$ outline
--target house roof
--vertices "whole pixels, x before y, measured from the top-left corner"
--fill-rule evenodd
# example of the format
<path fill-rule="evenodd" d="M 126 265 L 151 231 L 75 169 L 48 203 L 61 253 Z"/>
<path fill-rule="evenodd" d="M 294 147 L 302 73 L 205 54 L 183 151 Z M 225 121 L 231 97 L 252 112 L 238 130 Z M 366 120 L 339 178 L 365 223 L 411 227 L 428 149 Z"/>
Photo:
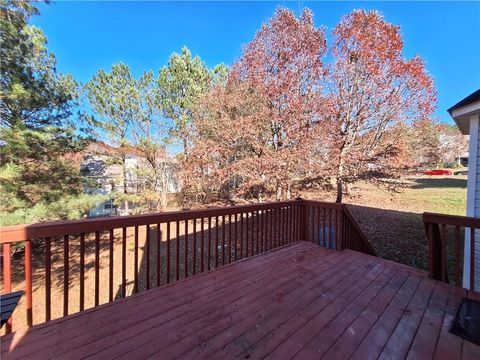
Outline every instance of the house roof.
<path fill-rule="evenodd" d="M 454 120 L 460 130 L 464 135 L 468 135 L 470 130 L 470 120 L 472 115 L 480 114 L 480 88 L 474 92 L 463 99 L 451 107 L 447 110 L 451 116 Z"/>
<path fill-rule="evenodd" d="M 480 89 L 478 89 L 478 90 L 469 95 L 448 109 L 447 111 L 452 115 L 453 110 L 455 110 L 462 107 L 472 103 L 480 100 Z"/>
<path fill-rule="evenodd" d="M 91 141 L 83 151 L 66 153 L 64 157 L 73 161 L 80 164 L 86 155 L 97 155 L 112 156 L 119 152 L 120 148 L 109 145 L 102 141 Z M 123 148 L 123 150 L 127 156 L 144 157 L 144 154 L 136 148 L 132 146 L 127 146 Z M 168 155 L 164 147 L 160 147 L 157 151 L 157 156 L 160 158 L 167 158 Z"/>

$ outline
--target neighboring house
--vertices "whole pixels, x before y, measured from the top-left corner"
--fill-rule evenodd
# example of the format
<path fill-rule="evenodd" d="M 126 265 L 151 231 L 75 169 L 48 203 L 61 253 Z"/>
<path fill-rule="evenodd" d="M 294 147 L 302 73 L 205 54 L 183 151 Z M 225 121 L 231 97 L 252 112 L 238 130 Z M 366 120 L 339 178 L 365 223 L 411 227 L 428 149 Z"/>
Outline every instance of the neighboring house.
<path fill-rule="evenodd" d="M 457 129 L 454 129 L 454 134 L 448 133 L 443 133 L 439 135 L 439 140 L 440 148 L 442 156 L 441 161 L 447 166 L 452 166 L 454 165 L 466 167 L 468 163 L 468 135 L 464 135 L 459 133 Z M 447 131 L 452 132 L 451 129 L 447 129 Z"/>
<path fill-rule="evenodd" d="M 467 216 L 480 218 L 480 114 L 480 89 L 479 89 L 450 108 L 448 111 L 456 123 L 463 135 L 470 135 L 468 166 L 467 201 Z M 470 278 L 470 231 L 466 228 L 464 252 L 464 287 L 470 287 L 466 280 Z M 480 291 L 480 232 L 475 234 L 475 249 L 474 256 L 475 260 L 474 269 L 476 277 L 475 290 Z"/>
<path fill-rule="evenodd" d="M 100 195 L 106 195 L 115 192 L 124 192 L 124 187 L 122 177 L 122 164 L 112 163 L 112 157 L 107 154 L 86 154 L 83 159 L 80 165 L 80 173 L 89 180 L 89 185 L 85 186 L 84 191 L 89 194 Z M 138 185 L 136 180 L 137 159 L 132 156 L 127 156 L 126 162 L 127 174 L 127 194 L 136 194 Z M 113 204 L 113 200 L 109 199 L 105 203 L 101 204 L 96 208 L 89 210 L 88 217 L 95 217 L 115 215 L 118 214 L 118 208 Z"/>
<path fill-rule="evenodd" d="M 115 192 L 123 193 L 124 189 L 122 165 L 117 158 L 113 156 L 115 149 L 103 143 L 93 143 L 84 151 L 80 164 L 80 172 L 89 180 L 90 185 L 85 187 L 85 192 L 89 194 L 98 194 L 105 195 Z M 142 171 L 149 167 L 146 159 L 140 156 L 132 149 L 131 153 L 127 154 L 126 159 L 126 171 L 127 194 L 136 194 L 145 187 L 145 179 L 142 175 Z M 159 167 L 165 169 L 165 175 L 166 181 L 163 188 L 162 184 L 158 185 L 156 189 L 158 192 L 175 193 L 179 191 L 179 187 L 176 175 L 177 169 L 176 163 L 166 155 L 159 160 Z M 89 210 L 88 217 L 94 217 L 115 215 L 121 213 L 121 209 L 118 209 L 113 203 L 112 198 L 97 207 L 97 208 Z"/>

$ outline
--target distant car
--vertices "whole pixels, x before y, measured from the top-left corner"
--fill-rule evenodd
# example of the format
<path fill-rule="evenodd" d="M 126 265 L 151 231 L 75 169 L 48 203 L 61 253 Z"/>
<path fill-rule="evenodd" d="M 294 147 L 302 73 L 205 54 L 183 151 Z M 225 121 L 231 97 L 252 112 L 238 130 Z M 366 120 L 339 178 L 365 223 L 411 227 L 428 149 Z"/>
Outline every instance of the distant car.
<path fill-rule="evenodd" d="M 464 176 L 468 175 L 468 170 L 460 170 L 462 171 L 458 171 L 454 172 L 454 175 L 458 175 L 458 176 L 462 175 L 466 175 Z"/>
<path fill-rule="evenodd" d="M 432 170 L 428 170 L 423 173 L 426 175 L 452 175 L 452 172 L 450 170 L 440 169 L 436 169 Z"/>

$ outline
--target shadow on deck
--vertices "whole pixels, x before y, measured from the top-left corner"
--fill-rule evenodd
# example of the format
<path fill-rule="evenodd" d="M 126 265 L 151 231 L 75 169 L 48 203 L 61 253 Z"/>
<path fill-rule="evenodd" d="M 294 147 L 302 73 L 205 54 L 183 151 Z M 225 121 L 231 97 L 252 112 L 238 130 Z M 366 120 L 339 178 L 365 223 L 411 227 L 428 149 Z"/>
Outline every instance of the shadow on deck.
<path fill-rule="evenodd" d="M 383 357 L 407 358 L 480 358 L 480 347 L 449 333 L 449 328 L 457 307 L 463 297 L 478 298 L 478 294 L 431 279 L 422 271 L 350 250 L 336 251 L 320 247 L 314 244 L 300 241 L 232 264 L 211 272 L 205 273 L 44 324 L 2 338 L 2 355 L 11 358 L 112 358 L 117 357 L 126 359 L 150 357 L 200 359 L 316 358 L 354 358 L 359 359 Z"/>

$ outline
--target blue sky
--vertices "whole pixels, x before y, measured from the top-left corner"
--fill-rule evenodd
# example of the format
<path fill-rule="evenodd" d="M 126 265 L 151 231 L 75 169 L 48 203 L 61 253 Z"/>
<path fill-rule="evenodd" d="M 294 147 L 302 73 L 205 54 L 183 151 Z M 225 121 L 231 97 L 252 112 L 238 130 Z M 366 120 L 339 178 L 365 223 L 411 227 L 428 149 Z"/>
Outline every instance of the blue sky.
<path fill-rule="evenodd" d="M 113 63 L 122 61 L 130 66 L 136 76 L 145 70 L 158 71 L 167 61 L 170 54 L 185 45 L 189 47 L 193 54 L 197 54 L 211 67 L 218 63 L 230 64 L 241 55 L 242 45 L 251 41 L 263 22 L 272 16 L 277 6 L 284 6 L 298 13 L 306 6 L 313 10 L 316 25 L 324 25 L 329 32 L 342 16 L 355 9 L 376 9 L 383 13 L 388 22 L 400 25 L 405 43 L 404 56 L 409 57 L 419 53 L 426 61 L 429 72 L 434 76 L 438 92 L 438 103 L 437 116 L 442 121 L 451 121 L 445 109 L 480 87 L 480 2 L 333 2 L 312 2 L 302 1 L 280 2 L 66 2 L 59 1 L 50 5 L 40 5 L 41 16 L 34 18 L 33 23 L 43 29 L 48 39 L 48 48 L 56 54 L 59 70 L 73 75 L 79 82 L 86 82 L 100 67 L 108 71 Z"/>

